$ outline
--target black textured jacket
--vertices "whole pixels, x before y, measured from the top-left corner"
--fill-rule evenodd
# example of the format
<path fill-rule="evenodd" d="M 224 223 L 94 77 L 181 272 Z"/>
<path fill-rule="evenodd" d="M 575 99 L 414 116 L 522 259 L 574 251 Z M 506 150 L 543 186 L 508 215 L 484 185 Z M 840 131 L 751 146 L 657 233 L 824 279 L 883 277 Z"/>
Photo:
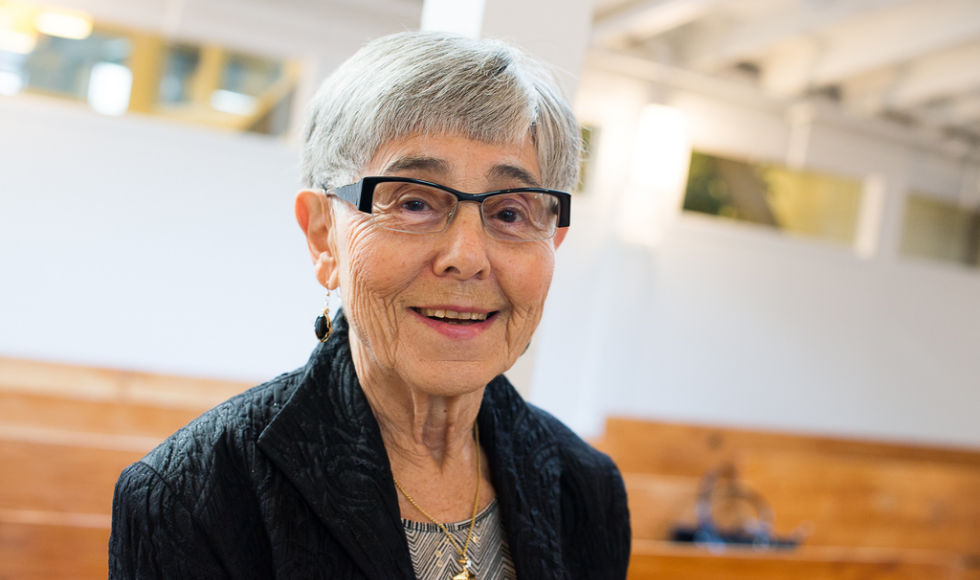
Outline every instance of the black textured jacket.
<path fill-rule="evenodd" d="M 350 353 L 346 321 L 339 314 L 332 339 L 316 348 L 307 366 L 252 389 L 207 412 L 122 473 L 115 490 L 110 547 L 110 578 L 246 578 L 415 579 L 401 520 L 395 488 L 379 428 L 356 377 Z M 518 579 L 625 579 L 630 547 L 630 530 L 624 485 L 615 465 L 546 413 L 524 402 L 502 375 L 487 386 L 478 418 L 481 444 L 485 449 Z"/>

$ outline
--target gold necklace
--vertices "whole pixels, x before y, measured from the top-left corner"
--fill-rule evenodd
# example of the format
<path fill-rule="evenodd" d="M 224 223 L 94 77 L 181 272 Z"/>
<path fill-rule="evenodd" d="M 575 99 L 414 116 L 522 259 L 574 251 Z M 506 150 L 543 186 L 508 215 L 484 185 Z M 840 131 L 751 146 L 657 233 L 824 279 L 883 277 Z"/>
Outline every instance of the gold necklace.
<path fill-rule="evenodd" d="M 398 489 L 415 508 L 441 529 L 459 555 L 458 562 L 462 569 L 458 574 L 452 576 L 452 580 L 476 580 L 476 575 L 468 569 L 472 563 L 466 556 L 474 527 L 480 498 L 480 485 L 482 480 L 478 425 L 474 422 L 474 436 L 477 443 L 477 473 L 478 477 L 477 486 L 469 529 L 464 546 L 461 549 L 445 526 L 430 515 L 409 496 L 393 475 L 393 481 Z"/>

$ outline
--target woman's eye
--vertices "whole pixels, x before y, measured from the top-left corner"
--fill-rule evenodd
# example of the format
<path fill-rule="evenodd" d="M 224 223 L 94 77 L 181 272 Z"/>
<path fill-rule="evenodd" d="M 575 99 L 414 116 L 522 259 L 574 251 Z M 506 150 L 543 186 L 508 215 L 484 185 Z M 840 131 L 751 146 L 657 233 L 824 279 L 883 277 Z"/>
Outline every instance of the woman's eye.
<path fill-rule="evenodd" d="M 515 223 L 522 220 L 522 214 L 515 208 L 504 208 L 497 212 L 495 216 L 499 221 L 506 223 Z"/>
<path fill-rule="evenodd" d="M 419 212 L 424 211 L 428 209 L 428 205 L 422 200 L 415 199 L 404 201 L 401 205 L 401 207 L 406 210 L 412 212 Z"/>

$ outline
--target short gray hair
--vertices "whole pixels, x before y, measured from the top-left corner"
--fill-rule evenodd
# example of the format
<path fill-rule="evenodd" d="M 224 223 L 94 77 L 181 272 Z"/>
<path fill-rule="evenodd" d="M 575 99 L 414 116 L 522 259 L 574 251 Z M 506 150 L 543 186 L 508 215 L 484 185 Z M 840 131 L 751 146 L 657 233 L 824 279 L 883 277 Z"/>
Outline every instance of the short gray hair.
<path fill-rule="evenodd" d="M 531 135 L 536 149 L 543 187 L 567 191 L 577 184 L 581 146 L 581 130 L 549 67 L 502 41 L 476 40 L 451 34 L 431 32 L 407 32 L 387 36 L 368 43 L 324 81 L 307 109 L 302 156 L 302 179 L 305 186 L 332 188 L 352 183 L 383 144 L 417 134 L 442 134 L 462 136 L 490 144 L 516 143 Z"/>

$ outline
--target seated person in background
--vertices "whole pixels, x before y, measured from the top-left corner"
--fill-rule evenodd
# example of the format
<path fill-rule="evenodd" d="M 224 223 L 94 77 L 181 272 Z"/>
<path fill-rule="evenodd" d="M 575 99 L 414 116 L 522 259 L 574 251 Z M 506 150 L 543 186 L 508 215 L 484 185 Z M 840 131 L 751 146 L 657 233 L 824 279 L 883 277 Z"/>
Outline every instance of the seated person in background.
<path fill-rule="evenodd" d="M 243 393 L 203 415 L 123 472 L 115 491 L 110 549 L 111 578 L 510 579 L 625 579 L 630 549 L 629 519 L 623 482 L 615 465 L 548 414 L 526 403 L 502 375 L 524 352 L 539 321 L 553 273 L 555 253 L 570 225 L 570 189 L 576 183 L 580 150 L 580 128 L 546 68 L 506 44 L 434 33 L 402 33 L 370 42 L 325 81 L 309 108 L 302 158 L 305 189 L 297 195 L 295 211 L 313 259 L 315 276 L 329 290 L 343 289 L 344 308 L 333 321 L 318 319 L 319 344 L 305 367 Z"/>

